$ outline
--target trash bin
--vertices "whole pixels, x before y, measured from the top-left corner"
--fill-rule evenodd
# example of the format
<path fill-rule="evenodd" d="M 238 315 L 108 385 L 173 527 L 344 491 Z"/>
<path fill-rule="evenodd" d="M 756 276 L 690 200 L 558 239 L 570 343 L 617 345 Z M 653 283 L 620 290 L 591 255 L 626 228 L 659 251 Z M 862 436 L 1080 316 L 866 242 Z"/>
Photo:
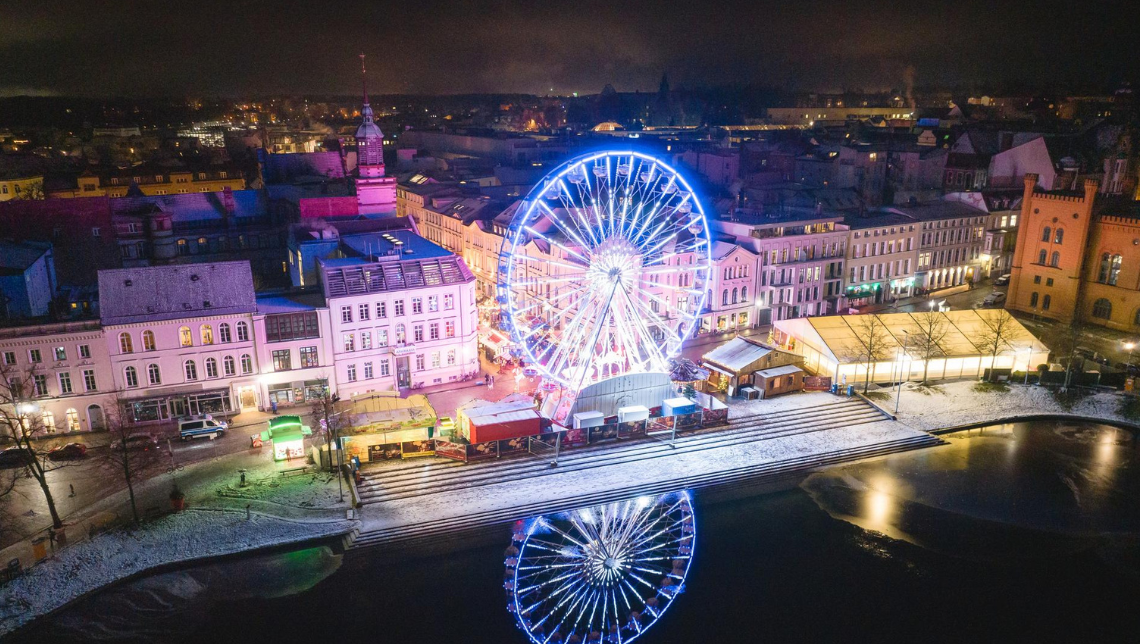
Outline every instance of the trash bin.
<path fill-rule="evenodd" d="M 37 537 L 32 540 L 33 556 L 36 561 L 41 561 L 47 557 L 47 547 L 45 544 L 47 537 Z"/>
<path fill-rule="evenodd" d="M 847 391 L 846 395 L 849 397 L 853 396 L 855 393 L 855 389 L 854 385 L 848 385 L 847 387 Z"/>
<path fill-rule="evenodd" d="M 830 392 L 835 395 L 839 394 L 838 393 L 839 385 L 836 383 L 832 383 L 830 388 Z"/>

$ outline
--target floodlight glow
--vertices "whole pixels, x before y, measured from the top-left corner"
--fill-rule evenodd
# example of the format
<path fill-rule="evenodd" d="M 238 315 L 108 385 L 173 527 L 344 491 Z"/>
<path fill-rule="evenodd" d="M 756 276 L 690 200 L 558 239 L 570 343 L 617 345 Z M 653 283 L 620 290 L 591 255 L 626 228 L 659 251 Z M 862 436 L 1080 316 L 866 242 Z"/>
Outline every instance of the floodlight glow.
<path fill-rule="evenodd" d="M 500 254 L 498 294 L 503 325 L 529 365 L 573 393 L 607 378 L 633 372 L 669 373 L 669 360 L 680 352 L 682 342 L 696 329 L 712 271 L 710 226 L 697 196 L 685 178 L 669 165 L 653 157 L 632 151 L 605 151 L 585 155 L 563 164 L 536 185 L 512 220 Z"/>

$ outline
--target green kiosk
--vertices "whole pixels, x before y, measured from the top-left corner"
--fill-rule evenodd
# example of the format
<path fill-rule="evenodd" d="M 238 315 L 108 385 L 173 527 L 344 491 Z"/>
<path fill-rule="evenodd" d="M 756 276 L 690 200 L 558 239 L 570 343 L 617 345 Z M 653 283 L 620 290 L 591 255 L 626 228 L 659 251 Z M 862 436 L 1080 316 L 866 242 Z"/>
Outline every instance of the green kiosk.
<path fill-rule="evenodd" d="M 304 457 L 304 438 L 312 434 L 311 428 L 302 424 L 301 417 L 296 415 L 277 416 L 268 422 L 268 429 L 261 433 L 261 441 L 272 441 L 274 460 L 279 461 L 295 458 Z"/>

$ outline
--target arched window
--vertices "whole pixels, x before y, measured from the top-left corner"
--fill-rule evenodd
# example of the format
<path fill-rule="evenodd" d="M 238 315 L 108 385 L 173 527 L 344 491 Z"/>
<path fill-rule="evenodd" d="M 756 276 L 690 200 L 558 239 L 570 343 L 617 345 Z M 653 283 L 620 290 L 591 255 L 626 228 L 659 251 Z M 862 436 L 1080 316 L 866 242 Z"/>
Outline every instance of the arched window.
<path fill-rule="evenodd" d="M 148 381 L 150 385 L 161 385 L 161 376 L 159 366 L 153 363 L 147 367 L 148 377 Z"/>
<path fill-rule="evenodd" d="M 249 340 L 249 332 L 247 323 L 243 321 L 240 321 L 236 323 L 237 339 L 240 342 L 245 342 Z"/>
<path fill-rule="evenodd" d="M 1045 294 L 1042 301 L 1042 310 L 1049 310 L 1051 305 L 1051 294 Z"/>
<path fill-rule="evenodd" d="M 1050 266 L 1055 267 L 1059 266 L 1060 255 L 1058 251 L 1053 251 L 1050 261 Z"/>
<path fill-rule="evenodd" d="M 195 362 L 192 360 L 188 360 L 184 362 L 184 367 L 185 379 L 188 381 L 192 381 L 197 380 L 197 371 Z"/>
<path fill-rule="evenodd" d="M 211 326 L 207 324 L 200 326 L 201 343 L 204 345 L 209 345 L 213 344 L 214 339 L 213 335 L 213 331 Z"/>
<path fill-rule="evenodd" d="M 1032 292 L 1030 300 L 1030 307 L 1036 307 L 1038 303 L 1039 299 L 1039 292 Z"/>
<path fill-rule="evenodd" d="M 220 323 L 218 331 L 219 341 L 222 343 L 228 343 L 232 342 L 231 331 L 231 326 L 227 323 Z"/>
<path fill-rule="evenodd" d="M 206 373 L 207 378 L 218 378 L 218 367 L 216 359 L 211 357 L 206 359 L 205 363 Z"/>
<path fill-rule="evenodd" d="M 242 373 L 246 375 L 251 374 L 253 371 L 252 361 L 249 354 L 244 354 L 240 357 Z"/>
<path fill-rule="evenodd" d="M 1046 226 L 1043 231 L 1042 240 L 1044 242 L 1049 242 L 1051 237 L 1051 232 L 1052 232 L 1050 227 Z"/>
<path fill-rule="evenodd" d="M 1109 263 L 1109 270 L 1107 283 L 1110 285 L 1116 285 L 1118 280 L 1122 262 L 1122 256 L 1118 254 L 1111 257 Z"/>
<path fill-rule="evenodd" d="M 182 326 L 179 330 L 180 342 L 180 346 L 185 347 L 192 346 L 192 336 L 190 328 L 187 326 Z"/>
<path fill-rule="evenodd" d="M 1063 244 L 1064 230 L 1059 228 L 1055 230 L 1054 239 L 1054 244 Z"/>
<path fill-rule="evenodd" d="M 138 376 L 136 368 L 132 366 L 127 366 L 124 371 L 125 377 L 125 383 L 127 388 L 134 388 L 138 387 Z"/>
<path fill-rule="evenodd" d="M 1038 257 L 1038 264 L 1045 265 L 1047 257 L 1047 249 L 1040 249 Z"/>
<path fill-rule="evenodd" d="M 236 372 L 236 367 L 234 357 L 226 355 L 223 360 L 223 368 L 225 376 L 233 376 Z"/>
<path fill-rule="evenodd" d="M 152 330 L 145 330 L 142 335 L 144 351 L 155 351 L 156 349 L 155 336 Z"/>
<path fill-rule="evenodd" d="M 1140 326 L 1140 309 L 1138 309 L 1134 317 L 1134 325 L 1139 326 Z"/>
<path fill-rule="evenodd" d="M 741 289 L 741 301 L 743 302 L 747 302 L 747 286 L 742 286 Z"/>
<path fill-rule="evenodd" d="M 120 347 L 120 352 L 126 354 L 133 353 L 133 345 L 131 335 L 126 332 L 122 332 L 119 337 Z"/>
<path fill-rule="evenodd" d="M 722 293 L 722 305 L 727 305 L 728 303 L 729 292 L 726 288 Z"/>
<path fill-rule="evenodd" d="M 71 432 L 78 431 L 81 429 L 78 413 L 75 408 L 68 408 L 65 413 L 67 425 L 67 431 Z"/>
<path fill-rule="evenodd" d="M 1111 303 L 1108 299 L 1100 298 L 1094 302 L 1092 313 L 1093 317 L 1104 319 L 1110 319 L 1112 307 Z"/>
<path fill-rule="evenodd" d="M 739 289 L 735 288 L 732 291 L 732 303 L 734 304 L 738 302 L 738 290 Z"/>

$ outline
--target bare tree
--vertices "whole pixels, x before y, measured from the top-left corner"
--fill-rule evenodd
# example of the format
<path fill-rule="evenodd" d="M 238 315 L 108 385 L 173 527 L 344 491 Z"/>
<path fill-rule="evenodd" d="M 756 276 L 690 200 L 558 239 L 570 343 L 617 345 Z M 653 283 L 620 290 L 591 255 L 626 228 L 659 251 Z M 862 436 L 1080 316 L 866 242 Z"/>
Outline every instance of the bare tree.
<path fill-rule="evenodd" d="M 123 420 L 123 402 L 116 397 L 114 404 L 108 405 L 105 422 L 111 441 L 104 456 L 109 465 L 121 476 L 127 487 L 133 522 L 138 525 L 140 518 L 135 491 L 135 484 L 153 473 L 161 461 L 161 450 L 155 442 L 130 440 L 130 436 L 141 433 Z"/>
<path fill-rule="evenodd" d="M 980 355 L 987 355 L 991 356 L 990 380 L 993 380 L 995 373 L 994 364 L 998 355 L 1015 350 L 1014 342 L 1019 334 L 1019 325 L 1016 321 L 1005 309 L 997 311 L 997 315 L 987 320 L 983 318 L 986 324 L 976 337 L 969 339 Z"/>
<path fill-rule="evenodd" d="M 889 357 L 891 347 L 896 344 L 879 316 L 872 314 L 855 315 L 847 318 L 854 318 L 854 322 L 848 323 L 854 334 L 856 341 L 852 346 L 848 347 L 848 356 L 857 359 L 860 364 L 866 365 L 865 383 L 863 393 L 868 393 L 871 373 L 874 364 Z"/>
<path fill-rule="evenodd" d="M 4 366 L 0 371 L 3 381 L 0 385 L 0 436 L 28 454 L 22 470 L 37 482 L 43 494 L 55 529 L 62 528 L 62 522 L 48 480 L 48 473 L 65 465 L 51 463 L 36 449 L 34 440 L 51 433 L 52 428 L 34 400 L 42 393 L 46 395 L 46 375 Z"/>
<path fill-rule="evenodd" d="M 928 379 L 929 364 L 932 359 L 945 356 L 946 353 L 942 345 L 949 331 L 949 325 L 944 314 L 940 312 L 930 311 L 911 315 L 918 329 L 910 335 L 909 346 L 914 348 L 915 352 L 922 357 L 924 364 L 924 369 L 922 381 L 925 385 Z"/>

